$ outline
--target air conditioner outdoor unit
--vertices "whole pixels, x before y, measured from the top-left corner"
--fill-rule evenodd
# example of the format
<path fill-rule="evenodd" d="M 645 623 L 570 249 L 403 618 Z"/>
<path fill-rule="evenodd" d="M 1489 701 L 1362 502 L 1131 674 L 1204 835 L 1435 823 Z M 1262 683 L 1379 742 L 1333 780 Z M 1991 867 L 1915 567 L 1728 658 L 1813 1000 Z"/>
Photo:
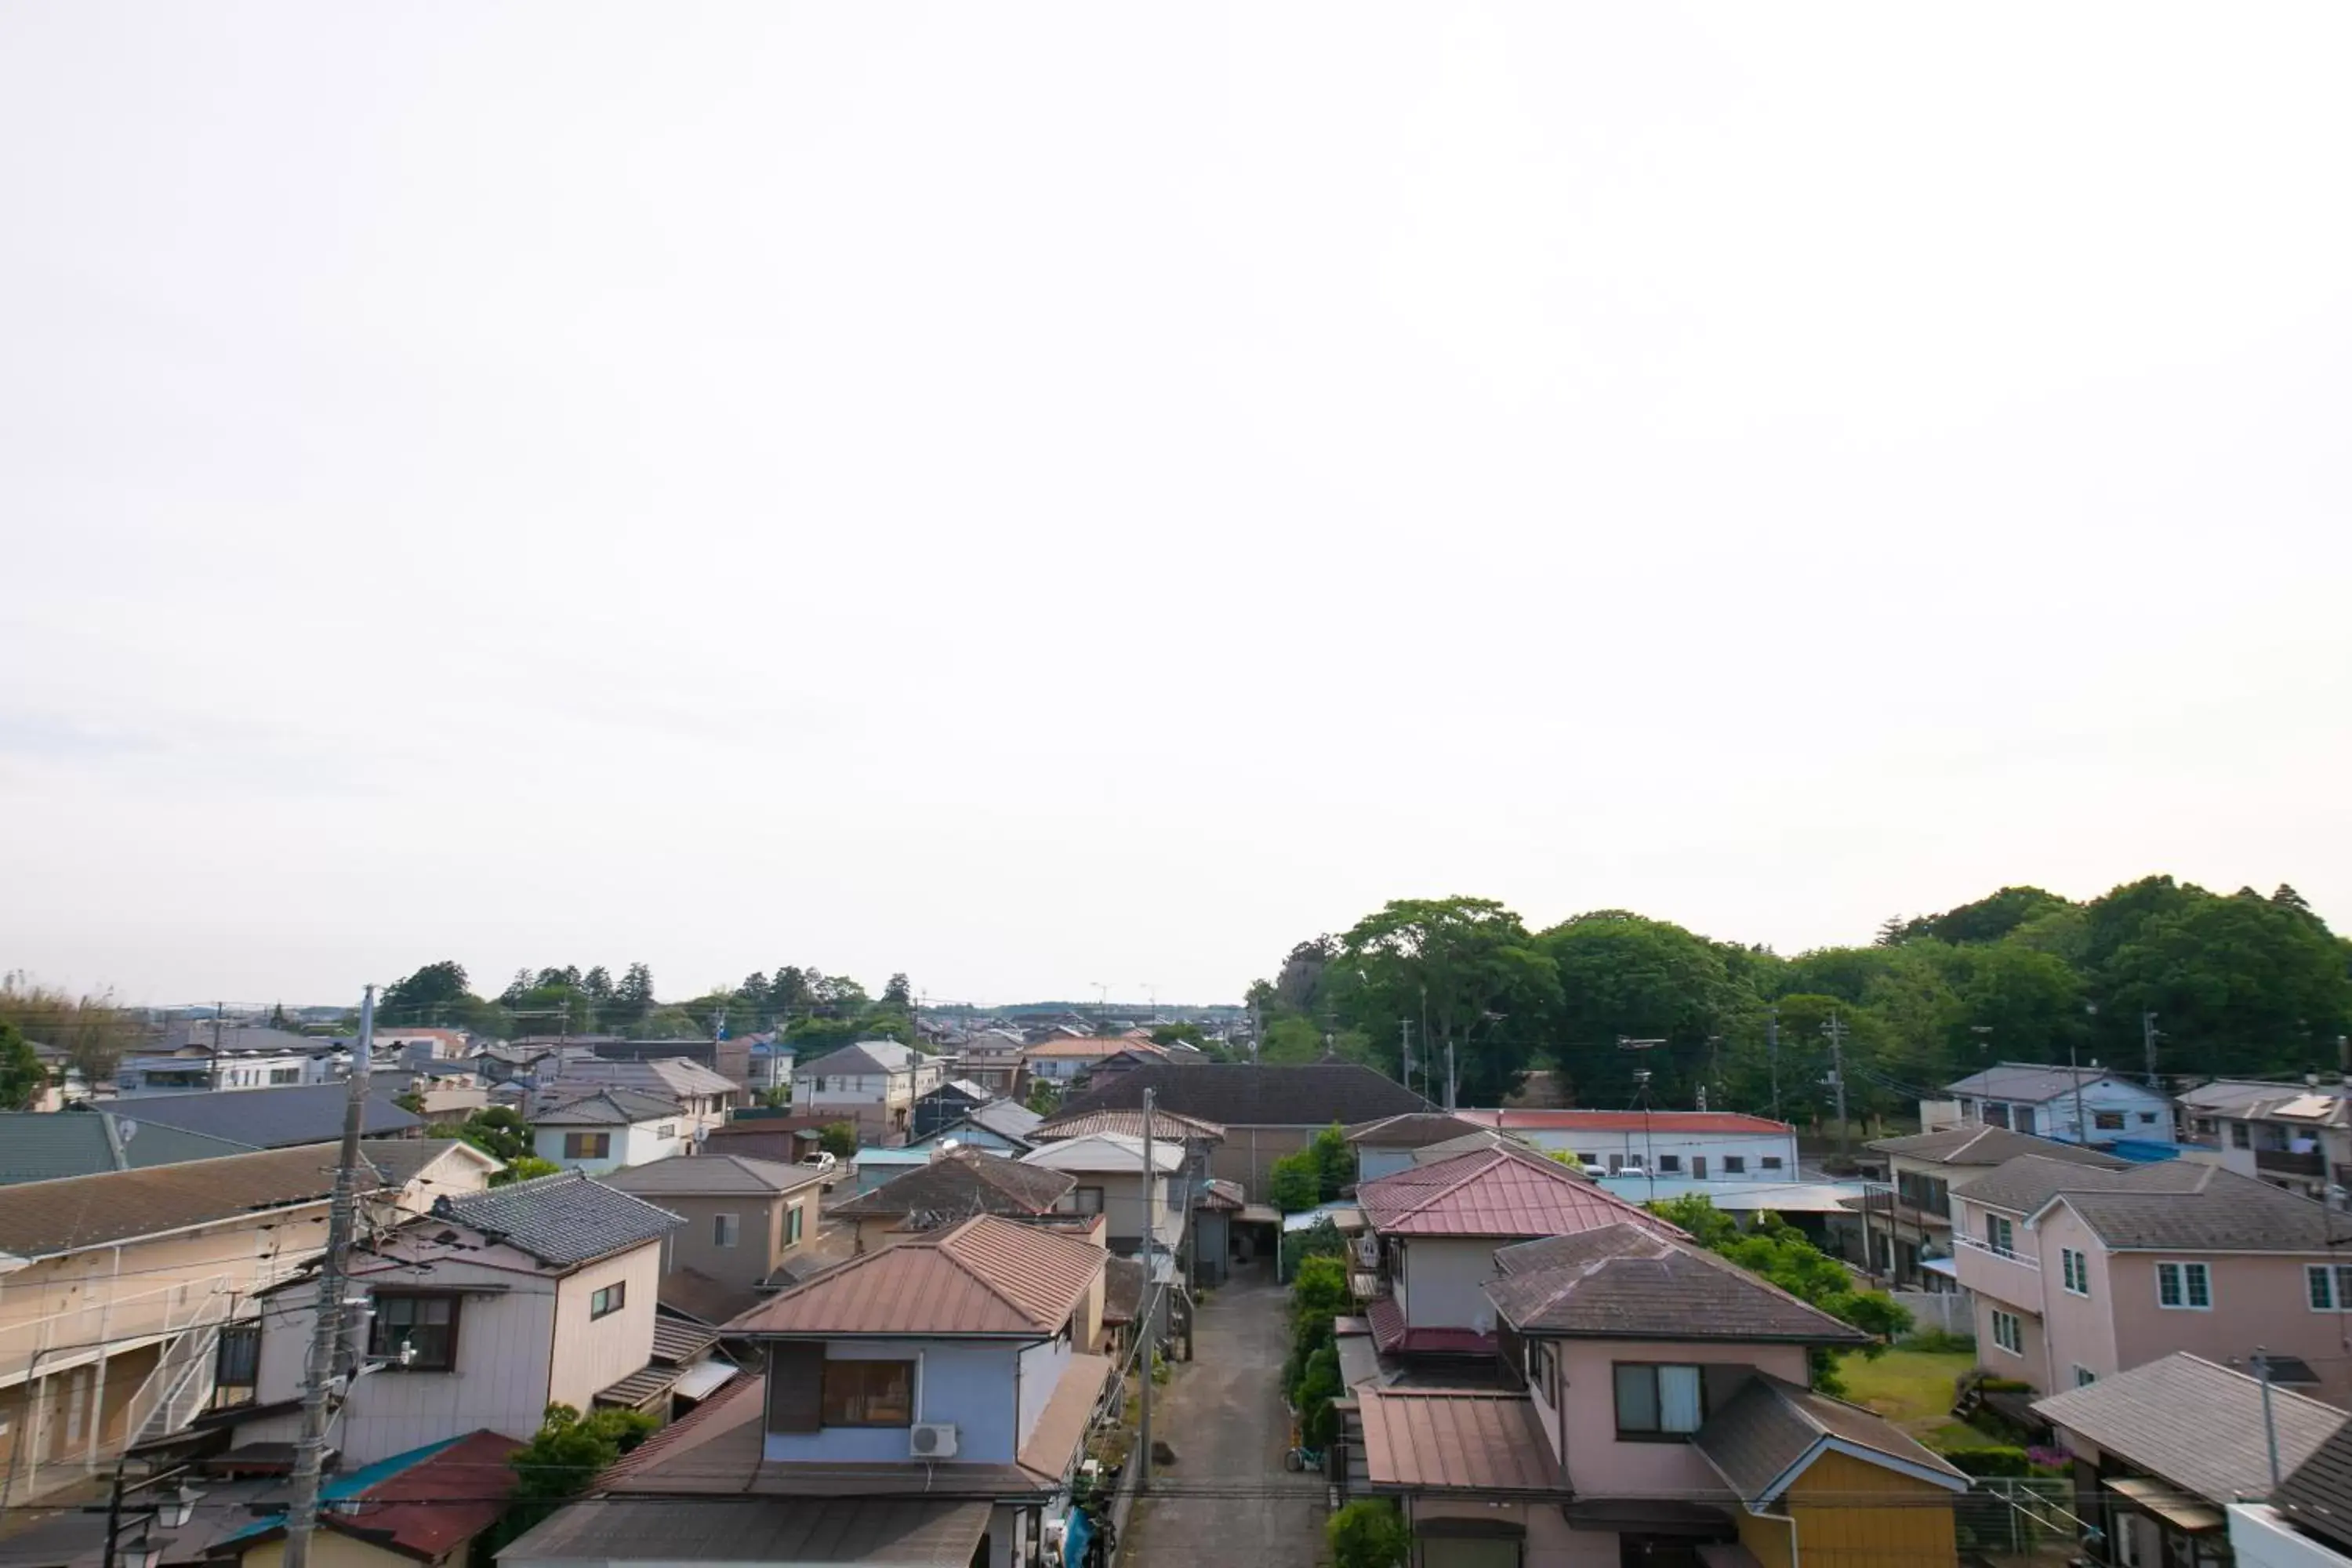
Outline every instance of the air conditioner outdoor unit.
<path fill-rule="evenodd" d="M 951 1458 L 956 1455 L 958 1428 L 952 1424 L 938 1423 L 913 1424 L 910 1430 L 910 1454 L 914 1458 L 928 1459 Z"/>

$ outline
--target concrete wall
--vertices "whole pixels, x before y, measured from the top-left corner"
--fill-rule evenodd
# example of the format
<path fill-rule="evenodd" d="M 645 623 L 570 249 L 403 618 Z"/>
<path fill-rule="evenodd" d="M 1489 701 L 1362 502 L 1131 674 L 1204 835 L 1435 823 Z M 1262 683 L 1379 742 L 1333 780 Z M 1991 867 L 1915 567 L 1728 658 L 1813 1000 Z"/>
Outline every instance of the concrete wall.
<path fill-rule="evenodd" d="M 2281 1518 L 2277 1510 L 2266 1504 L 2239 1504 L 2229 1507 L 2228 1538 L 2239 1568 L 2352 1568 L 2352 1558 L 2312 1537 L 2301 1534 Z"/>
<path fill-rule="evenodd" d="M 1018 1354 L 1019 1388 L 1016 1447 L 1027 1440 L 1071 1362 L 1075 1348 L 1068 1339 L 1058 1339 L 1023 1348 Z"/>
<path fill-rule="evenodd" d="M 1496 1247 L 1507 1243 L 1486 1238 L 1408 1237 L 1398 1240 L 1402 1258 L 1398 1282 L 1400 1297 L 1409 1326 L 1473 1328 L 1482 1316 L 1491 1324 L 1495 1313 L 1481 1287 L 1497 1275 L 1493 1257 Z"/>
<path fill-rule="evenodd" d="M 1019 1346 L 1006 1342 L 940 1340 L 874 1341 L 851 1339 L 827 1342 L 827 1360 L 919 1360 L 914 1415 L 917 1421 L 953 1423 L 958 1428 L 958 1463 L 1008 1464 L 1017 1458 L 1019 1413 L 1014 1382 Z M 909 1458 L 908 1427 L 832 1427 L 811 1433 L 766 1433 L 765 1456 L 771 1461 L 872 1463 L 902 1463 Z"/>
<path fill-rule="evenodd" d="M 1671 1173 L 1696 1178 L 1697 1162 L 1705 1161 L 1705 1179 L 1791 1180 L 1798 1166 L 1794 1131 L 1783 1134 L 1701 1132 L 1679 1129 L 1662 1120 L 1646 1134 L 1641 1130 L 1596 1131 L 1572 1129 L 1510 1129 L 1513 1134 L 1547 1152 L 1567 1150 L 1580 1153 L 1588 1168 L 1605 1172 L 1613 1154 L 1622 1163 L 1641 1162 L 1654 1173 L 1660 1173 L 1662 1158 L 1671 1156 L 1680 1167 Z M 1743 1169 L 1734 1172 L 1726 1165 L 1727 1157 L 1740 1160 Z M 1766 1159 L 1779 1159 L 1779 1168 L 1766 1167 Z"/>
<path fill-rule="evenodd" d="M 684 1115 L 662 1121 L 610 1127 L 540 1127 L 535 1130 L 534 1151 L 539 1157 L 565 1167 L 599 1174 L 627 1165 L 635 1165 L 685 1154 L 690 1149 L 688 1120 Z M 611 1133 L 608 1153 L 603 1158 L 566 1156 L 564 1140 L 566 1133 Z M 671 1137 L 659 1136 L 664 1127 L 671 1129 Z"/>
<path fill-rule="evenodd" d="M 1210 1161 L 1211 1173 L 1217 1178 L 1240 1184 L 1250 1202 L 1265 1202 L 1271 1168 L 1276 1161 L 1304 1149 L 1328 1123 L 1305 1126 L 1228 1126 L 1225 1141 L 1213 1151 Z"/>

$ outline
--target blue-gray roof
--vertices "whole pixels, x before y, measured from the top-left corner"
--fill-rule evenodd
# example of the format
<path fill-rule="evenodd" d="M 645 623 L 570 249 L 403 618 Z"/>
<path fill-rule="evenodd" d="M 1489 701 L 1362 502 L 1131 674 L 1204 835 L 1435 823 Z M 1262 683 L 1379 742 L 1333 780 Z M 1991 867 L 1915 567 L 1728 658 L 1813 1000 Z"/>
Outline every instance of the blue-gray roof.
<path fill-rule="evenodd" d="M 506 1242 L 550 1264 L 567 1268 L 608 1257 L 656 1239 L 686 1223 L 682 1217 L 574 1171 L 435 1201 L 433 1213 Z"/>
<path fill-rule="evenodd" d="M 249 1152 L 249 1145 L 156 1124 L 139 1125 L 134 1118 L 93 1110 L 0 1113 L 0 1185 L 202 1160 Z"/>
<path fill-rule="evenodd" d="M 146 1127 L 163 1126 L 263 1149 L 335 1142 L 341 1136 L 349 1092 L 346 1084 L 336 1083 L 141 1097 L 113 1103 L 117 1118 Z M 424 1120 L 401 1109 L 387 1092 L 370 1090 L 362 1131 L 377 1138 L 424 1127 Z"/>

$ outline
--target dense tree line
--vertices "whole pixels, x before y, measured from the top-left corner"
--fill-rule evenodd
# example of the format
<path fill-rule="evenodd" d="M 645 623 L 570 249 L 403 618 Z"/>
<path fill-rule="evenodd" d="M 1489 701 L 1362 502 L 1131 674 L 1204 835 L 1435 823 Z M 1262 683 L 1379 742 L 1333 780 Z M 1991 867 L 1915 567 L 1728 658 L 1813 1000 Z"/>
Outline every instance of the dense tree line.
<path fill-rule="evenodd" d="M 535 1035 L 607 1033 L 643 1038 L 709 1038 L 723 1025 L 731 1036 L 781 1030 L 795 1043 L 818 1048 L 861 1038 L 887 1037 L 916 1044 L 915 999 L 907 974 L 894 973 L 877 998 L 847 975 L 831 975 L 817 968 L 789 965 L 749 975 L 740 984 L 672 1002 L 660 1000 L 648 965 L 627 964 L 616 978 L 605 966 L 520 969 L 494 999 L 476 994 L 465 967 L 452 960 L 425 965 L 384 989 L 377 1016 L 383 1026 L 452 1026 L 499 1037 Z"/>
<path fill-rule="evenodd" d="M 1926 1091 L 1995 1060 L 2096 1060 L 2136 1073 L 2143 1068 L 2142 1015 L 2153 1015 L 2160 1073 L 2182 1076 L 2297 1073 L 2337 1065 L 2340 1037 L 2352 1028 L 2352 944 L 2334 934 L 2292 888 L 2224 894 L 2154 876 L 2080 904 L 2036 888 L 2010 888 L 1944 913 L 1885 921 L 1873 943 L 1781 956 L 1761 947 L 1718 941 L 1628 910 L 1595 910 L 1536 931 L 1501 903 L 1475 898 L 1395 900 L 1344 932 L 1300 942 L 1249 997 L 1264 1020 L 1263 1059 L 1307 1060 L 1329 1049 L 1400 1076 L 1406 1037 L 1413 1041 L 1413 1085 L 1442 1091 L 1447 1047 L 1453 1047 L 1461 1104 L 1495 1104 L 1536 1068 L 1551 1069 L 1572 1104 L 1633 1104 L 1644 1071 L 1653 1105 L 1690 1108 L 1705 1086 L 1711 1105 L 1765 1110 L 1774 1102 L 1800 1120 L 1830 1110 L 1831 1026 L 1843 1040 L 1853 1114 L 1906 1110 Z"/>

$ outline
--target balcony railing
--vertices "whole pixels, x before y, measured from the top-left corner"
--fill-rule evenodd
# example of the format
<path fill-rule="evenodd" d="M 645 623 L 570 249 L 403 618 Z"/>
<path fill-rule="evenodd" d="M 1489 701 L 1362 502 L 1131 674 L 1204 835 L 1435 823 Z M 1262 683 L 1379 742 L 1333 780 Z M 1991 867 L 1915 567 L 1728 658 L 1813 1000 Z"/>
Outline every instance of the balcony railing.
<path fill-rule="evenodd" d="M 2039 1263 L 2035 1258 L 2011 1249 L 1999 1247 L 1979 1237 L 1956 1234 L 1953 1239 L 1960 1249 L 1997 1258 L 2035 1272 L 2039 1272 Z"/>
<path fill-rule="evenodd" d="M 2258 1171 L 2318 1178 L 2326 1173 L 2324 1156 L 2319 1152 L 2302 1152 L 2276 1150 L 2255 1150 L 2255 1164 Z"/>

